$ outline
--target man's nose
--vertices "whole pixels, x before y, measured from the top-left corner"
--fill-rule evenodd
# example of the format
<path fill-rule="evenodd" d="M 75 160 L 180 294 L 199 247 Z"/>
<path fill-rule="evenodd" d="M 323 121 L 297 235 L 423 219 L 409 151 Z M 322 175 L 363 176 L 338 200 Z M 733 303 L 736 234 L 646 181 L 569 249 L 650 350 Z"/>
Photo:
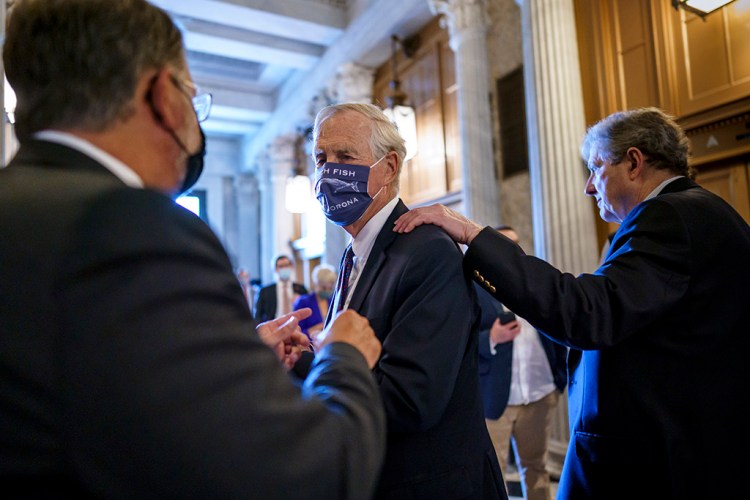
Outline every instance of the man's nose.
<path fill-rule="evenodd" d="M 593 196 L 596 194 L 596 190 L 592 182 L 592 175 L 589 175 L 585 184 L 584 188 L 584 192 L 586 195 Z"/>

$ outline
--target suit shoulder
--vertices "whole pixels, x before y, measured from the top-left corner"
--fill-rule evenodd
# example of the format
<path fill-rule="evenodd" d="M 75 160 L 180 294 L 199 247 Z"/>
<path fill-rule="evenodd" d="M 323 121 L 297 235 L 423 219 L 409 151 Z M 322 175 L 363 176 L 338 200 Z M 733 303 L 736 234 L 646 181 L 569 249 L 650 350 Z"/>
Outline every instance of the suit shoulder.
<path fill-rule="evenodd" d="M 165 235 L 174 235 L 187 232 L 194 235 L 198 233 L 213 239 L 215 235 L 205 222 L 192 212 L 186 209 L 167 196 L 149 189 L 142 189 L 123 187 L 108 192 L 99 198 L 92 208 L 91 213 L 101 220 L 105 216 L 104 222 L 117 227 L 128 224 L 133 224 L 142 232 L 153 230 Z"/>
<path fill-rule="evenodd" d="M 415 228 L 414 230 L 408 233 L 400 233 L 399 237 L 410 244 L 423 246 L 438 245 L 442 248 L 446 246 L 454 247 L 458 250 L 458 245 L 452 240 L 448 234 L 439 227 L 431 224 L 425 224 Z"/>
<path fill-rule="evenodd" d="M 409 260 L 420 262 L 420 265 L 430 266 L 447 270 L 446 266 L 455 264 L 456 268 L 460 268 L 463 257 L 463 253 L 457 244 L 439 227 L 432 225 L 422 225 L 407 233 L 401 233 L 396 237 L 392 247 L 393 251 L 409 256 Z"/>

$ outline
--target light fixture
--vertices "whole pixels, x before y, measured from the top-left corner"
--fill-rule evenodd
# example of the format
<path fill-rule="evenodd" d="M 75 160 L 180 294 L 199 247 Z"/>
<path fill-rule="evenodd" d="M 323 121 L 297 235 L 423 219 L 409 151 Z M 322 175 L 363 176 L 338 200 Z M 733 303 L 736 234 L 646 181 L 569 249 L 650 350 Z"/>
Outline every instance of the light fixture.
<path fill-rule="evenodd" d="M 9 83 L 7 79 L 8 78 L 4 78 L 4 92 L 3 90 L 4 109 L 9 123 L 14 124 L 15 120 L 16 97 L 15 93 Z"/>
<path fill-rule="evenodd" d="M 400 81 L 398 77 L 396 51 L 399 44 L 404 48 L 405 55 L 410 55 L 397 35 L 391 35 L 391 51 L 392 79 L 389 84 L 391 92 L 386 98 L 387 108 L 383 111 L 389 119 L 395 123 L 406 144 L 406 156 L 403 161 L 411 160 L 417 153 L 417 145 L 416 114 L 414 108 L 406 104 L 406 95 L 400 88 Z"/>
<path fill-rule="evenodd" d="M 705 16 L 731 3 L 736 0 L 672 0 L 672 4 L 675 9 L 682 7 L 685 10 L 699 16 L 705 20 Z"/>
<path fill-rule="evenodd" d="M 307 212 L 311 205 L 312 195 L 311 183 L 310 178 L 305 175 L 298 174 L 291 177 L 287 178 L 286 182 L 285 199 L 285 206 L 286 210 L 292 213 L 303 213 Z"/>

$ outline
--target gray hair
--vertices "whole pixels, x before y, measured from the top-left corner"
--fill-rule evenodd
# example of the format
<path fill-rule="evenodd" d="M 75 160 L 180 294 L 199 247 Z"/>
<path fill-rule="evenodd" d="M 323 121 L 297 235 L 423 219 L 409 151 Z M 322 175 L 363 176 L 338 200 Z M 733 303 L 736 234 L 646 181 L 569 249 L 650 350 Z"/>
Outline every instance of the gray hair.
<path fill-rule="evenodd" d="M 589 128 L 580 149 L 584 162 L 588 161 L 592 151 L 598 151 L 602 159 L 615 163 L 621 161 L 630 147 L 638 148 L 644 155 L 648 163 L 656 169 L 668 170 L 676 174 L 694 178 L 694 171 L 688 166 L 689 142 L 684 132 L 673 117 L 654 107 L 648 107 L 613 113 Z"/>
<path fill-rule="evenodd" d="M 8 80 L 17 95 L 16 120 L 16 134 L 22 142 L 38 131 L 49 128 L 95 131 L 105 130 L 117 120 L 127 119 L 134 111 L 132 101 L 138 79 L 147 71 L 173 65 L 177 69 L 183 68 L 185 55 L 181 33 L 166 13 L 145 0 L 23 0 L 15 3 L 10 12 L 3 52 L 3 58 Z"/>
<path fill-rule="evenodd" d="M 375 105 L 367 103 L 341 103 L 324 107 L 317 113 L 314 124 L 312 138 L 316 142 L 322 123 L 327 119 L 341 112 L 350 111 L 356 112 L 368 118 L 371 125 L 370 149 L 374 157 L 381 158 L 392 150 L 398 154 L 398 171 L 393 186 L 398 187 L 401 170 L 406 153 L 405 141 L 399 132 L 397 127 L 383 112 L 380 108 Z"/>
<path fill-rule="evenodd" d="M 321 263 L 313 268 L 311 277 L 314 284 L 319 284 L 326 283 L 335 284 L 337 280 L 337 273 L 336 269 L 332 266 L 325 263 Z"/>

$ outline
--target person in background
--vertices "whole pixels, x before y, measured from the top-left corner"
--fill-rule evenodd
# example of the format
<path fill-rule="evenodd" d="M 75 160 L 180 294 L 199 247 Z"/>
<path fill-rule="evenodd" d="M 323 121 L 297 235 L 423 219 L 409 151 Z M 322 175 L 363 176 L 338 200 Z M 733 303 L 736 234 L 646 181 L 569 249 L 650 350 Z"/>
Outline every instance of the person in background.
<path fill-rule="evenodd" d="M 302 331 L 312 340 L 316 334 L 320 332 L 323 328 L 323 320 L 327 315 L 333 291 L 335 287 L 337 278 L 337 273 L 334 267 L 328 264 L 323 263 L 314 267 L 311 275 L 313 291 L 308 294 L 299 296 L 295 301 L 293 305 L 293 310 L 298 310 L 304 308 L 310 308 L 312 312 L 310 316 L 300 321 L 299 325 Z"/>
<path fill-rule="evenodd" d="M 509 312 L 483 288 L 476 284 L 482 315 L 482 326 L 479 333 L 479 368 L 486 423 L 502 469 L 504 478 L 508 479 L 507 470 L 510 444 L 512 443 L 524 498 L 528 500 L 549 500 L 551 496 L 550 479 L 547 468 L 548 450 L 553 418 L 558 401 L 566 386 L 567 367 L 566 362 L 567 348 L 551 340 L 539 332 L 524 319 Z M 521 241 L 512 226 L 502 225 L 494 229 L 517 244 Z"/>
<path fill-rule="evenodd" d="M 254 313 L 255 318 L 262 322 L 284 315 L 292 311 L 294 302 L 299 296 L 309 293 L 306 287 L 300 283 L 293 282 L 294 269 L 294 261 L 290 256 L 282 254 L 277 256 L 272 260 L 276 281 L 263 287 L 259 291 L 255 304 Z"/>
<path fill-rule="evenodd" d="M 584 192 L 595 199 L 603 220 L 620 224 L 603 263 L 596 271 L 575 276 L 561 272 L 545 261 L 526 254 L 509 239 L 439 204 L 416 209 L 404 214 L 393 227 L 396 233 L 412 231 L 426 223 L 439 225 L 456 241 L 467 244 L 464 268 L 496 298 L 548 336 L 570 347 L 568 364 L 571 375 L 569 390 L 570 441 L 557 493 L 557 499 L 690 498 L 733 498 L 746 489 L 746 461 L 732 458 L 750 445 L 746 416 L 736 401 L 750 387 L 750 371 L 746 369 L 746 357 L 750 347 L 750 310 L 747 306 L 747 287 L 750 280 L 750 227 L 726 201 L 691 181 L 688 138 L 673 118 L 657 108 L 640 108 L 612 114 L 588 129 L 580 151 L 589 171 Z"/>
<path fill-rule="evenodd" d="M 260 325 L 254 322 L 225 249 L 208 225 L 172 200 L 196 181 L 202 169 L 204 141 L 200 123 L 209 113 L 211 99 L 197 90 L 186 63 L 182 34 L 165 12 L 144 0 L 24 0 L 13 2 L 5 32 L 2 61 L 17 98 L 15 130 L 21 147 L 8 166 L 0 171 L 0 382 L 0 475 L 6 494 L 29 498 L 367 498 L 373 489 L 384 454 L 385 415 L 371 371 L 382 349 L 365 317 L 346 310 L 316 340 L 316 356 L 308 378 L 298 385 L 286 370 L 310 343 L 297 324 L 311 313 L 308 308 Z"/>
<path fill-rule="evenodd" d="M 329 324 L 339 309 L 353 309 L 368 318 L 383 346 L 382 355 L 373 371 L 386 407 L 388 428 L 386 456 L 374 499 L 408 498 L 413 499 L 458 498 L 485 499 L 507 498 L 501 472 L 483 417 L 479 387 L 477 338 L 478 312 L 473 286 L 461 268 L 461 249 L 437 227 L 425 226 L 412 234 L 396 235 L 391 229 L 396 218 L 408 211 L 398 196 L 399 178 L 405 154 L 404 141 L 393 124 L 376 105 L 357 103 L 344 103 L 323 108 L 316 116 L 313 132 L 313 154 L 316 166 L 316 195 L 328 220 L 342 227 L 352 237 L 339 270 L 339 281 L 325 324 Z"/>
<path fill-rule="evenodd" d="M 243 292 L 245 299 L 248 304 L 248 307 L 252 309 L 254 301 L 254 291 L 251 285 L 250 275 L 248 271 L 244 268 L 240 268 L 237 272 L 237 277 Z"/>

